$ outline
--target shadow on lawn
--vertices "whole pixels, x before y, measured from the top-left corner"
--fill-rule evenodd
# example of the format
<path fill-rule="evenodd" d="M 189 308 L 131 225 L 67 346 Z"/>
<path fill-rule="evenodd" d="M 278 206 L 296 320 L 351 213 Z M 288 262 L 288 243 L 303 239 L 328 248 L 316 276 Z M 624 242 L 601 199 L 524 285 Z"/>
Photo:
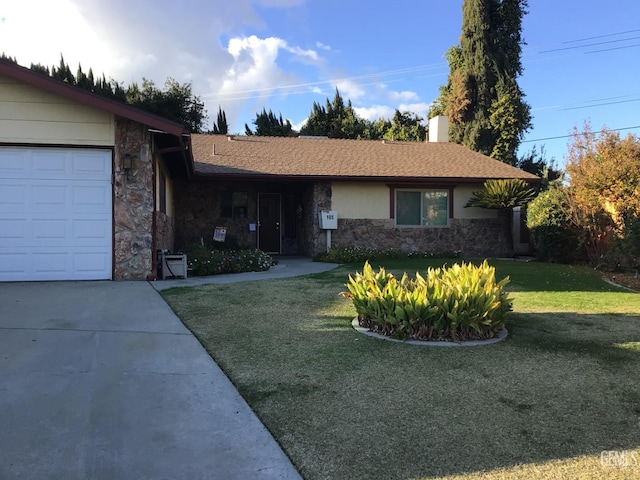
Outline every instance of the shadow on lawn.
<path fill-rule="evenodd" d="M 335 375 L 334 382 L 299 399 L 311 405 L 330 388 L 333 405 L 325 413 L 325 421 L 333 432 L 345 429 L 344 436 L 334 436 L 340 452 L 322 447 L 315 453 L 326 460 L 347 457 L 354 461 L 370 454 L 367 445 L 375 449 L 387 445 L 387 455 L 376 455 L 360 468 L 358 478 L 375 478 L 381 471 L 389 478 L 430 478 L 436 476 L 457 475 L 574 458 L 587 455 L 599 459 L 601 451 L 636 451 L 640 445 L 637 434 L 640 427 L 640 391 L 635 380 L 640 366 L 640 317 L 631 315 L 514 314 L 508 325 L 511 334 L 506 341 L 496 345 L 455 349 L 416 347 L 364 337 L 349 328 L 350 317 L 323 318 L 309 329 L 318 348 L 315 361 L 326 362 L 324 368 Z M 336 478 L 354 473 L 337 467 Z M 358 411 L 358 419 L 336 410 Z M 331 357 L 323 357 L 324 348 L 331 351 Z M 379 365 L 388 366 L 389 374 Z M 338 419 L 327 420 L 326 414 Z M 350 369 L 358 373 L 349 376 Z"/>

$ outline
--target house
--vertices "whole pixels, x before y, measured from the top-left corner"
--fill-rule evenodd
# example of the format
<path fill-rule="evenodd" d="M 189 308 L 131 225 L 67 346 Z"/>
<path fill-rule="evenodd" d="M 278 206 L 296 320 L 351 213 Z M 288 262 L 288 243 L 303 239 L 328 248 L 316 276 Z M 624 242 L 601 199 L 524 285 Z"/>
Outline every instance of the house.
<path fill-rule="evenodd" d="M 190 175 L 193 165 L 189 148 L 190 135 L 183 126 L 66 84 L 7 61 L 0 60 L 0 281 L 40 280 L 137 279 L 154 278 L 156 249 L 173 248 L 174 220 L 172 193 L 172 177 Z"/>
<path fill-rule="evenodd" d="M 64 83 L 5 60 L 0 60 L 0 281 L 126 279 L 155 279 L 158 250 L 178 250 L 192 243 L 212 240 L 214 228 L 222 227 L 240 243 L 276 254 L 316 255 L 326 250 L 329 237 L 318 222 L 321 211 L 337 211 L 337 228 L 330 233 L 333 247 L 357 246 L 382 249 L 395 248 L 410 251 L 445 252 L 460 251 L 468 255 L 496 255 L 505 241 L 501 224 L 495 211 L 464 207 L 472 192 L 490 178 L 521 178 L 534 183 L 537 177 L 460 146 L 442 141 L 428 143 L 217 135 L 191 135 L 183 126 Z M 435 124 L 430 129 L 446 139 L 446 130 Z"/>
<path fill-rule="evenodd" d="M 192 135 L 195 181 L 177 180 L 175 184 L 176 243 L 179 247 L 211 237 L 214 227 L 222 227 L 240 243 L 257 247 L 269 253 L 315 255 L 326 250 L 328 235 L 320 228 L 319 215 L 324 209 L 337 212 L 338 220 L 337 229 L 331 232 L 331 247 L 359 247 L 440 253 L 458 251 L 466 255 L 495 256 L 505 249 L 504 227 L 496 211 L 464 207 L 474 191 L 490 178 L 521 179 L 536 184 L 538 177 L 458 145 L 446 142 L 447 131 L 440 118 L 430 128 L 438 139 L 427 143 L 330 139 L 318 137 L 267 137 L 223 135 Z"/>

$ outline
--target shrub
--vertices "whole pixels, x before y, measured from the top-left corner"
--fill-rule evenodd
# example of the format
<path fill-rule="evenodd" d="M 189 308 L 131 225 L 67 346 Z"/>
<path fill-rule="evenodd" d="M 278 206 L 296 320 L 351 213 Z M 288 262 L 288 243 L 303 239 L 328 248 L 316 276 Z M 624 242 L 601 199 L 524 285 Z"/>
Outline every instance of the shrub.
<path fill-rule="evenodd" d="M 492 338 L 504 325 L 506 315 L 511 309 L 511 300 L 502 289 L 509 281 L 508 276 L 496 284 L 495 271 L 485 260 L 480 266 L 464 263 L 447 268 L 428 269 L 424 278 L 419 272 L 413 280 L 405 273 L 400 280 L 381 268 L 375 273 L 368 262 L 364 265 L 363 272 L 350 277 L 346 286 L 349 292 L 340 292 L 344 296 L 351 299 L 357 312 L 360 325 L 378 333 L 402 339 L 439 340 L 451 340 L 455 341 Z"/>
<path fill-rule="evenodd" d="M 332 248 L 329 252 L 320 254 L 314 257 L 314 261 L 344 264 L 349 263 L 360 263 L 377 259 L 423 258 L 433 258 L 435 255 L 429 252 L 407 252 L 397 249 L 380 250 L 357 247 L 344 247 L 340 248 Z M 461 252 L 450 252 L 452 253 L 438 255 L 444 257 L 451 258 L 458 257 Z"/>
<path fill-rule="evenodd" d="M 565 203 L 565 196 L 560 188 L 552 188 L 543 192 L 527 206 L 527 225 L 530 230 L 531 238 L 536 254 L 541 260 L 567 263 L 585 257 L 580 254 L 580 244 L 577 231 L 571 227 L 570 219 L 567 213 L 568 207 Z"/>
<path fill-rule="evenodd" d="M 194 276 L 206 276 L 227 273 L 233 273 L 268 270 L 275 262 L 269 255 L 259 250 L 213 250 L 206 246 L 197 245 L 184 249 L 187 256 L 189 271 L 189 275 Z"/>

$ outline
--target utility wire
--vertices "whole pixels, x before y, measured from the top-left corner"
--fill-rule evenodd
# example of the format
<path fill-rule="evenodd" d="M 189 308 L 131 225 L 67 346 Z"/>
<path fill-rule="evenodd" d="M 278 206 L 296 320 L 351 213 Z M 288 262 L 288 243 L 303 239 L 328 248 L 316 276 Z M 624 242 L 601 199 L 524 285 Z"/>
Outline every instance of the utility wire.
<path fill-rule="evenodd" d="M 640 35 L 635 37 L 632 37 L 621 39 L 593 43 L 573 46 L 560 48 L 541 51 L 538 53 L 547 53 L 559 51 L 569 50 L 582 48 L 591 46 L 606 45 L 604 44 L 618 43 L 627 41 L 640 39 Z"/>
<path fill-rule="evenodd" d="M 529 143 L 550 140 L 569 138 L 573 137 L 573 134 L 567 135 L 550 137 L 528 140 L 524 140 L 520 143 Z M 628 130 L 639 129 L 640 125 L 636 125 L 638 126 L 626 127 L 614 129 L 601 130 L 596 132 L 591 133 L 598 134 L 602 133 L 606 131 L 623 131 Z"/>

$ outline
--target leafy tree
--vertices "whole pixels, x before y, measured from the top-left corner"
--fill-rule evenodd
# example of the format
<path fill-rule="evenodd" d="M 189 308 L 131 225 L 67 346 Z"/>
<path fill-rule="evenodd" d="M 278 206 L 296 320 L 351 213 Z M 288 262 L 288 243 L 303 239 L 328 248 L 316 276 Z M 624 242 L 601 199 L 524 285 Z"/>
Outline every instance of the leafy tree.
<path fill-rule="evenodd" d="M 513 208 L 525 206 L 536 197 L 536 191 L 530 187 L 528 183 L 520 179 L 490 179 L 485 182 L 483 188 L 474 192 L 465 207 L 477 207 L 498 210 L 503 221 L 505 238 L 507 242 L 505 256 L 513 256 L 514 250 L 512 230 L 513 226 Z"/>
<path fill-rule="evenodd" d="M 348 138 L 352 139 L 367 138 L 366 132 L 368 132 L 370 126 L 368 122 L 357 115 L 349 99 L 346 106 L 342 97 L 337 88 L 333 101 L 326 100 L 326 106 L 323 106 L 315 101 L 306 123 L 302 128 L 300 133 L 303 135 L 324 136 L 331 138 Z"/>
<path fill-rule="evenodd" d="M 561 182 L 564 176 L 564 172 L 557 168 L 555 158 L 551 158 L 551 160 L 547 160 L 544 146 L 541 147 L 539 153 L 535 144 L 532 149 L 519 158 L 516 166 L 525 171 L 534 174 L 542 179 L 541 186 L 542 191 L 546 190 L 552 184 Z"/>
<path fill-rule="evenodd" d="M 450 118 L 450 140 L 463 144 L 472 149 L 512 165 L 516 163 L 516 151 L 524 134 L 531 126 L 530 106 L 523 100 L 524 95 L 516 82 L 517 78 L 522 72 L 521 57 L 522 38 L 521 33 L 522 18 L 526 12 L 527 0 L 464 0 L 462 33 L 459 45 L 450 49 L 447 54 L 450 71 L 447 85 L 440 88 L 440 95 L 431 111 L 430 116 L 444 113 Z"/>
<path fill-rule="evenodd" d="M 166 80 L 164 90 L 158 89 L 153 81 L 144 78 L 141 87 L 136 83 L 131 84 L 126 91 L 126 100 L 128 104 L 182 124 L 194 133 L 202 133 L 206 116 L 204 106 L 199 97 L 192 94 L 191 83 L 181 84 L 172 78 Z"/>
<path fill-rule="evenodd" d="M 219 105 L 219 110 L 217 116 L 217 121 L 213 123 L 212 134 L 228 134 L 228 125 L 226 117 L 226 114 Z"/>
<path fill-rule="evenodd" d="M 401 112 L 396 109 L 393 118 L 392 122 L 390 122 L 389 127 L 383 135 L 385 139 L 400 141 L 425 141 L 426 134 L 427 130 L 425 126 L 421 123 L 423 119 L 417 115 L 407 111 Z"/>
<path fill-rule="evenodd" d="M 574 224 L 580 229 L 592 263 L 598 265 L 604 262 L 613 267 L 620 265 L 637 267 L 640 262 L 640 249 L 638 225 L 640 221 L 640 140 L 637 136 L 630 134 L 622 140 L 619 133 L 605 129 L 598 135 L 592 132 L 588 124 L 583 131 L 574 130 L 573 139 L 566 164 L 569 185 L 567 190 L 570 216 Z"/>
<path fill-rule="evenodd" d="M 269 136 L 292 136 L 294 133 L 291 123 L 288 119 L 284 120 L 281 113 L 280 113 L 278 118 L 270 109 L 268 113 L 264 107 L 262 112 L 256 114 L 256 118 L 251 122 L 256 126 L 255 133 L 245 123 L 245 134 L 248 135 Z"/>

